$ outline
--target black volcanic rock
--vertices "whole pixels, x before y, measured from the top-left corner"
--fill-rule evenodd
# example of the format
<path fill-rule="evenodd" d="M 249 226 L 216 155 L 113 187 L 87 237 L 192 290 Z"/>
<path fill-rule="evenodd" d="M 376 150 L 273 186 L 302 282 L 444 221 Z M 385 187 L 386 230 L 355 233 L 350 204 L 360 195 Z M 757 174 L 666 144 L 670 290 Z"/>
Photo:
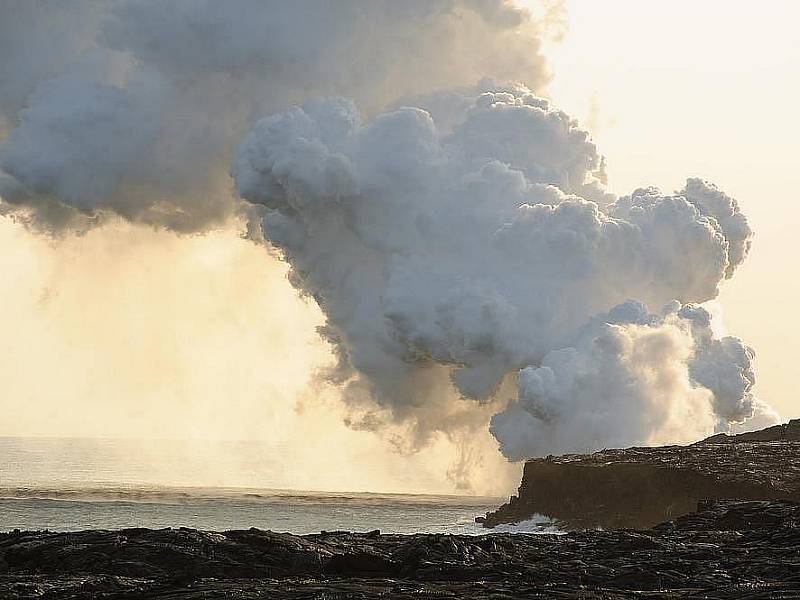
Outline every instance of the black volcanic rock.
<path fill-rule="evenodd" d="M 519 491 L 509 502 L 480 520 L 488 527 L 503 523 L 519 522 L 537 514 L 548 516 L 565 528 L 624 527 L 645 528 L 696 510 L 699 501 L 706 499 L 777 500 L 800 501 L 800 419 L 785 424 L 735 436 L 717 435 L 688 446 L 642 447 L 602 451 L 587 455 L 573 454 L 526 461 Z"/>
<path fill-rule="evenodd" d="M 88 531 L 74 533 L 16 532 L 0 535 L 0 599 L 9 600 L 44 598 L 51 600 L 168 598 L 174 600 L 238 598 L 333 600 L 380 598 L 398 600 L 426 598 L 476 600 L 535 598 L 584 598 L 588 599 L 667 598 L 737 599 L 800 598 L 800 505 L 793 502 L 704 502 L 699 511 L 649 530 L 583 531 L 564 535 L 492 534 L 482 536 L 357 534 L 344 532 L 299 536 L 254 530 L 213 533 L 189 529 Z"/>

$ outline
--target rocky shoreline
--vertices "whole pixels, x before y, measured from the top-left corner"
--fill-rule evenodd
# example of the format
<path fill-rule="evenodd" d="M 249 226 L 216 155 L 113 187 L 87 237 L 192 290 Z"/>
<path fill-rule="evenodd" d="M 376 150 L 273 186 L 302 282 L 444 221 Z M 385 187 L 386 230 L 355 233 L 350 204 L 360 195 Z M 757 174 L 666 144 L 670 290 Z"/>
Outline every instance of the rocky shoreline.
<path fill-rule="evenodd" d="M 535 598 L 621 599 L 626 598 L 783 599 L 800 598 L 800 420 L 741 436 L 716 436 L 687 447 L 633 448 L 528 461 L 518 495 L 483 520 L 487 526 L 518 521 L 540 512 L 567 527 L 581 529 L 564 534 L 492 533 L 478 536 L 433 534 L 401 535 L 370 533 L 330 532 L 301 536 L 255 529 L 219 532 L 190 529 L 127 529 L 116 531 L 94 530 L 68 533 L 15 531 L 0 534 L 0 599 L 164 599 L 193 600 L 216 598 L 318 600 L 446 598 L 472 600 Z"/>
<path fill-rule="evenodd" d="M 570 454 L 526 461 L 519 493 L 498 509 L 477 520 L 488 527 L 525 520 L 536 514 L 546 515 L 565 529 L 592 528 L 646 528 L 695 511 L 700 500 L 719 499 L 800 501 L 800 419 L 789 423 L 735 436 L 717 435 L 688 446 L 649 447 L 605 450 L 591 454 Z"/>
<path fill-rule="evenodd" d="M 16 532 L 0 534 L 0 597 L 8 600 L 42 598 L 58 600 L 78 598 L 111 599 L 168 598 L 175 600 L 225 598 L 314 599 L 318 600 L 444 598 L 470 599 L 547 598 L 696 598 L 719 599 L 800 598 L 800 504 L 776 501 L 718 502 L 702 504 L 699 511 L 648 530 L 582 531 L 561 535 L 493 534 L 478 536 L 432 535 L 383 535 L 379 533 L 330 532 L 304 536 L 249 530 L 216 533 L 188 529 L 88 531 L 74 533 Z"/>

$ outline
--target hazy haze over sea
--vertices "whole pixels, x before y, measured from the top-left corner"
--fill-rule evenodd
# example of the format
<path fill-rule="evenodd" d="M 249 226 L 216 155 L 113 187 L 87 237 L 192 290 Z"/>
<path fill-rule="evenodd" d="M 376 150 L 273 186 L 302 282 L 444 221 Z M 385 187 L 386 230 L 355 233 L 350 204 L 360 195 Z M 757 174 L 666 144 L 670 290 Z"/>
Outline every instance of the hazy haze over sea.
<path fill-rule="evenodd" d="M 254 443 L 214 442 L 232 451 L 212 453 L 199 451 L 210 442 L 169 441 L 157 442 L 63 438 L 0 438 L 0 532 L 12 529 L 46 529 L 63 531 L 99 528 L 149 527 L 153 528 L 185 526 L 211 530 L 244 529 L 251 527 L 302 534 L 337 529 L 364 531 L 379 529 L 385 532 L 407 533 L 430 532 L 482 534 L 488 531 L 475 524 L 473 518 L 497 506 L 504 498 L 355 492 L 327 492 L 275 489 L 275 481 L 270 479 L 270 465 L 265 456 L 267 448 Z M 542 519 L 507 528 L 513 531 L 552 531 Z M 147 450 L 158 446 L 164 454 L 158 470 L 154 472 Z M 220 471 L 226 468 L 239 470 L 221 479 Z"/>

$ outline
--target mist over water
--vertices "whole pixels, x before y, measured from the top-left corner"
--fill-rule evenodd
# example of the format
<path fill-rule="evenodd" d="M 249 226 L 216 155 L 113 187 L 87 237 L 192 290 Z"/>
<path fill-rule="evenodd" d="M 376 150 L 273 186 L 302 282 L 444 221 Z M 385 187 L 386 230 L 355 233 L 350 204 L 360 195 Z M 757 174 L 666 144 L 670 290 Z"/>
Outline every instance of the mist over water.
<path fill-rule="evenodd" d="M 58 438 L 6 438 L 0 438 L 0 488 L 7 490 L 28 488 L 38 490 L 92 490 L 159 487 L 296 489 L 348 492 L 424 493 L 439 486 L 439 494 L 447 492 L 438 480 L 439 475 L 435 469 L 413 468 L 396 468 L 392 474 L 384 473 L 388 464 L 382 461 L 368 462 L 343 450 L 341 455 L 308 457 L 307 462 L 292 454 L 295 449 L 285 443 L 261 441 Z M 359 478 L 348 476 L 356 462 L 361 472 Z"/>
<path fill-rule="evenodd" d="M 397 533 L 433 532 L 479 534 L 487 531 L 473 522 L 475 517 L 495 508 L 504 499 L 495 497 L 273 489 L 281 480 L 275 468 L 282 455 L 280 448 L 269 448 L 263 443 L 212 442 L 213 453 L 198 452 L 203 443 L 183 441 L 160 442 L 43 438 L 0 438 L 0 531 L 15 529 L 71 531 L 96 528 L 148 527 L 153 528 L 185 526 L 209 530 L 245 529 L 251 527 L 302 534 L 336 530 L 367 531 L 375 529 Z M 507 529 L 513 531 L 553 532 L 546 519 L 536 519 Z M 145 448 L 155 444 L 164 454 L 161 473 L 155 473 Z M 228 479 L 213 475 L 228 469 Z M 413 487 L 410 481 L 398 485 Z M 228 488 L 219 485 L 226 480 Z"/>
<path fill-rule="evenodd" d="M 96 443 L 98 456 L 106 456 L 120 474 L 127 463 L 124 439 L 146 441 L 128 443 L 142 463 L 129 477 L 171 485 L 233 485 L 422 493 L 451 493 L 456 490 L 445 474 L 460 451 L 444 438 L 416 454 L 403 454 L 369 431 L 354 431 L 345 425 L 336 387 L 315 385 L 314 376 L 333 362 L 329 349 L 319 341 L 315 328 L 324 322 L 314 302 L 298 298 L 286 280 L 286 267 L 271 258 L 265 248 L 236 236 L 235 228 L 201 236 L 186 236 L 115 222 L 79 235 L 66 235 L 54 241 L 32 235 L 20 224 L 0 219 L 0 244 L 14 245 L 15 253 L 0 255 L 6 277 L 0 283 L 6 309 L 0 313 L 0 325 L 6 333 L 0 375 L 5 383 L 0 405 L 6 417 L 0 424 L 0 435 L 107 439 Z M 473 463 L 472 494 L 505 494 L 518 483 L 518 467 L 509 465 L 495 450 L 487 431 L 481 440 L 487 449 L 482 465 Z M 41 448 L 40 462 L 61 458 L 59 447 Z M 98 465 L 92 450 L 82 451 L 87 464 Z M 31 461 L 32 475 L 39 462 Z"/>
<path fill-rule="evenodd" d="M 474 522 L 475 516 L 481 515 L 497 506 L 496 499 L 488 498 L 465 499 L 451 496 L 430 496 L 422 498 L 402 495 L 374 496 L 355 494 L 344 497 L 306 493 L 287 495 L 265 490 L 233 493 L 213 490 L 202 492 L 180 490 L 172 493 L 178 498 L 171 498 L 163 492 L 149 498 L 146 492 L 136 491 L 137 501 L 129 501 L 123 493 L 118 500 L 84 499 L 61 500 L 52 498 L 0 498 L 0 529 L 74 531 L 88 529 L 113 529 L 135 527 L 161 528 L 182 526 L 214 531 L 251 528 L 301 534 L 338 530 L 367 531 L 378 529 L 385 533 L 445 533 L 486 534 L 486 530 Z M 554 532 L 545 519 L 503 529 L 510 531 Z"/>

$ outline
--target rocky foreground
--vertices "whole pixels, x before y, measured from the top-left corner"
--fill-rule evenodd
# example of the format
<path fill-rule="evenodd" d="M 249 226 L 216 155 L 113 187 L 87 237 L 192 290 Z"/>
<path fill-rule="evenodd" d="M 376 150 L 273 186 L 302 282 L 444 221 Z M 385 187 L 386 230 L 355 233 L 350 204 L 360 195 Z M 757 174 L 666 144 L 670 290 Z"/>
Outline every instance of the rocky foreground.
<path fill-rule="evenodd" d="M 298 536 L 254 530 L 214 533 L 188 529 L 93 531 L 73 533 L 17 532 L 0 535 L 0 598 L 189 599 L 240 598 L 341 600 L 375 598 L 408 599 L 433 598 L 475 599 L 564 598 L 664 598 L 755 599 L 800 598 L 800 505 L 793 502 L 716 502 L 702 505 L 699 511 L 649 530 L 583 531 L 564 535 L 498 534 L 479 536 L 358 534 L 343 532 Z"/>
<path fill-rule="evenodd" d="M 800 419 L 789 423 L 735 436 L 717 435 L 692 445 L 605 450 L 587 455 L 574 454 L 530 460 L 525 465 L 519 492 L 506 505 L 478 520 L 490 527 L 503 523 L 519 522 L 539 513 L 548 516 L 565 528 L 646 528 L 697 510 L 698 502 L 705 499 L 782 500 L 800 502 Z"/>

